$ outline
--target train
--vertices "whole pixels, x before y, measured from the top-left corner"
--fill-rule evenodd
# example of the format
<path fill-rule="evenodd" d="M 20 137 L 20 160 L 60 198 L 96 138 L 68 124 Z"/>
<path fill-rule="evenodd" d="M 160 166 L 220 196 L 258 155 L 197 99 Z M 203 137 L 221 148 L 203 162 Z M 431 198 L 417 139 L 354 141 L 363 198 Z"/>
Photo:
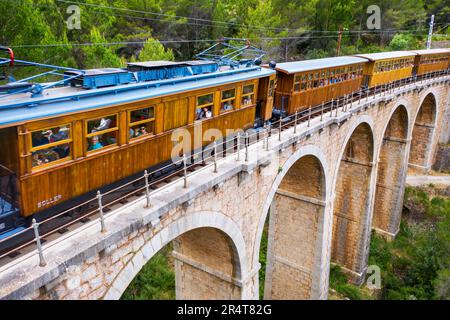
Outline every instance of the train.
<path fill-rule="evenodd" d="M 174 142 L 172 137 L 175 130 L 183 129 L 194 136 L 196 128 L 219 130 L 226 138 L 229 131 L 257 129 L 273 121 L 275 117 L 286 117 L 352 93 L 364 88 L 370 88 L 407 78 L 449 69 L 450 49 L 386 52 L 291 62 L 263 64 L 261 52 L 247 44 L 238 53 L 248 50 L 257 53 L 255 57 L 230 60 L 228 56 L 199 55 L 196 60 L 179 62 L 161 61 L 133 62 L 122 68 L 109 68 L 82 70 L 18 60 L 10 48 L 0 47 L 7 56 L 0 58 L 4 84 L 0 85 L 0 239 L 7 239 L 31 226 L 32 220 L 43 221 L 95 197 L 98 191 L 107 192 L 128 183 L 147 170 L 151 172 L 171 163 Z M 18 81 L 10 73 L 17 66 L 46 68 L 50 71 Z M 210 141 L 201 141 L 197 148 L 204 148 Z M 0 245 L 0 251 L 9 247 Z"/>

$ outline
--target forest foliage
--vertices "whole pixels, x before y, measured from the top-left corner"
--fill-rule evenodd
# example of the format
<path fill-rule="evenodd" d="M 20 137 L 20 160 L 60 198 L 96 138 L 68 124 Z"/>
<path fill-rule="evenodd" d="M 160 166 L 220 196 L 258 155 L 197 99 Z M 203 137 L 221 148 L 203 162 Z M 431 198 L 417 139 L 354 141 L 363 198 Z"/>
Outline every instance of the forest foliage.
<path fill-rule="evenodd" d="M 450 300 L 450 198 L 431 195 L 429 190 L 424 190 L 420 188 L 407 188 L 405 194 L 405 209 L 403 213 L 401 227 L 396 239 L 390 242 L 375 234 L 372 235 L 370 249 L 369 265 L 379 267 L 381 271 L 381 289 L 374 292 L 369 290 L 366 286 L 358 287 L 348 283 L 346 277 L 338 266 L 332 266 L 330 273 L 330 287 L 339 294 L 349 299 L 354 300 L 380 299 L 385 300 Z"/>
<path fill-rule="evenodd" d="M 268 59 L 283 61 L 336 55 L 337 31 L 342 27 L 342 54 L 361 52 L 422 48 L 425 42 L 431 13 L 436 15 L 435 36 L 448 40 L 450 13 L 450 4 L 443 0 L 285 0 L 68 0 L 0 0 L 0 44 L 12 47 L 20 59 L 80 68 L 109 67 L 119 67 L 130 61 L 167 59 L 172 60 L 192 59 L 195 54 L 210 46 L 219 39 L 226 38 L 249 39 L 252 43 L 268 52 Z M 371 5 L 379 5 L 381 16 L 381 30 L 369 30 L 366 22 L 369 16 L 366 9 Z M 69 29 L 67 23 L 72 15 L 69 7 L 77 4 L 80 10 L 80 29 Z"/>

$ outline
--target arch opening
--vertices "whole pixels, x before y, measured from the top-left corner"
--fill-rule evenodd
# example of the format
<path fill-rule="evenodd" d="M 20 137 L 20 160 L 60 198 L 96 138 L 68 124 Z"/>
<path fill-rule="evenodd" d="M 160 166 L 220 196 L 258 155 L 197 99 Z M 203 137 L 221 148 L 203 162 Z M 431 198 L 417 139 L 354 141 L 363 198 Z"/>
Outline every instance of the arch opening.
<path fill-rule="evenodd" d="M 269 211 L 269 225 L 267 261 L 264 298 L 276 300 L 281 299 L 292 299 L 297 300 L 322 298 L 324 293 L 320 291 L 320 274 L 323 261 L 322 253 L 323 241 L 323 225 L 326 203 L 326 191 L 325 174 L 321 161 L 313 155 L 305 155 L 296 161 L 287 171 L 279 184 L 272 201 Z"/>
<path fill-rule="evenodd" d="M 360 281 L 365 268 L 367 258 L 365 252 L 366 241 L 368 237 L 366 225 L 370 214 L 370 190 L 373 165 L 374 143 L 373 135 L 371 127 L 366 123 L 361 123 L 353 132 L 346 145 L 338 170 L 335 193 L 333 222 L 331 260 L 343 268 L 343 270 L 349 272 L 351 280 L 355 282 Z"/>
<path fill-rule="evenodd" d="M 408 174 L 413 175 L 427 173 L 430 169 L 430 162 L 432 142 L 436 121 L 437 105 L 435 95 L 431 93 L 426 96 L 421 105 L 417 114 L 413 129 L 409 159 L 409 170 Z"/>
<path fill-rule="evenodd" d="M 181 300 L 218 300 L 241 299 L 241 288 L 238 284 L 241 277 L 238 253 L 231 238 L 222 231 L 214 228 L 205 227 L 191 230 L 180 235 L 156 253 L 142 268 L 137 274 L 124 293 L 121 299 L 156 300 L 174 299 Z"/>
<path fill-rule="evenodd" d="M 407 167 L 405 162 L 406 158 L 408 130 L 408 114 L 405 106 L 401 105 L 395 110 L 390 119 L 384 134 L 380 150 L 375 198 L 372 225 L 373 229 L 383 235 L 389 238 L 395 237 L 399 230 L 401 217 L 404 189 Z"/>
<path fill-rule="evenodd" d="M 120 299 L 140 271 L 145 272 L 144 266 L 152 263 L 151 259 L 157 256 L 158 252 L 168 251 L 167 259 L 172 261 L 172 273 L 175 277 L 176 299 L 190 300 L 195 299 L 212 299 L 221 300 L 249 298 L 251 289 L 248 279 L 247 256 L 246 244 L 238 225 L 228 217 L 219 212 L 201 211 L 181 217 L 162 228 L 156 233 L 152 233 L 153 226 L 149 226 L 132 241 L 133 246 L 132 257 L 124 262 L 125 255 L 130 255 L 129 249 L 131 244 L 126 244 L 108 253 L 119 258 L 118 265 L 111 266 L 107 271 L 110 279 L 108 290 L 102 299 L 111 300 Z"/>

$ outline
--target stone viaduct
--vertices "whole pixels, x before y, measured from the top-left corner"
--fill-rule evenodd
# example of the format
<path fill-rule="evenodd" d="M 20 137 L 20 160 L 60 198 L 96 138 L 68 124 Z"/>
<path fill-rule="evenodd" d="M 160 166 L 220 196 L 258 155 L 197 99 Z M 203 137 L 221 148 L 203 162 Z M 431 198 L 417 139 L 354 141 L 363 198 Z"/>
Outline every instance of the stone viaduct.
<path fill-rule="evenodd" d="M 260 244 L 265 222 L 269 221 L 269 238 L 265 288 L 265 299 L 327 299 L 330 263 L 339 264 L 357 284 L 363 281 L 368 265 L 369 244 L 372 230 L 389 237 L 395 237 L 399 229 L 406 172 L 427 172 L 431 167 L 442 128 L 448 129 L 443 120 L 448 109 L 450 80 L 449 76 L 400 87 L 386 94 L 377 94 L 340 110 L 313 119 L 310 124 L 304 123 L 282 132 L 280 142 L 277 134 L 271 137 L 267 151 L 262 142 L 250 146 L 250 158 L 237 160 L 235 155 L 220 160 L 217 174 L 210 165 L 188 176 L 188 187 L 183 189 L 183 181 L 175 181 L 152 194 L 150 208 L 145 208 L 145 198 L 139 198 L 109 213 L 106 219 L 107 232 L 100 232 L 100 222 L 93 221 L 57 240 L 46 243 L 43 250 L 48 264 L 40 268 L 36 252 L 32 252 L 0 268 L 0 297 L 4 299 L 119 299 L 132 280 L 156 252 L 173 242 L 176 277 L 176 295 L 178 299 L 258 299 L 258 281 Z"/>

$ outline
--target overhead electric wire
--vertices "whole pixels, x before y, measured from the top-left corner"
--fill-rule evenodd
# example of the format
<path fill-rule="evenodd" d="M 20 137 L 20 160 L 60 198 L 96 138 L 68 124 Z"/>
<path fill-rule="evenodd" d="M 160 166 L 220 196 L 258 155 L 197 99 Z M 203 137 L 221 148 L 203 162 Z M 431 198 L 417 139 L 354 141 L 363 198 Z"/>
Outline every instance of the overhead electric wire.
<path fill-rule="evenodd" d="M 113 13 L 114 16 L 122 17 L 141 20 L 156 21 L 164 23 L 182 24 L 191 25 L 197 27 L 218 27 L 214 24 L 220 24 L 245 27 L 246 28 L 261 30 L 266 30 L 275 31 L 273 30 L 301 33 L 330 33 L 337 34 L 341 31 L 336 30 L 305 30 L 282 27 L 263 27 L 230 22 L 189 17 L 185 16 L 173 15 L 125 8 L 93 4 L 82 2 L 63 0 L 55 0 L 55 1 L 67 4 L 73 4 L 111 10 L 118 10 L 150 15 L 163 16 L 169 18 L 175 18 L 206 22 L 210 24 L 201 24 L 183 21 L 173 20 L 167 20 L 155 18 L 141 17 L 136 16 L 124 15 Z M 379 30 L 346 30 L 342 31 L 344 34 L 359 33 L 416 33 L 416 32 L 420 33 L 423 31 L 417 30 L 395 29 L 381 29 Z M 1 1 L 13 1 L 11 0 L 0 0 Z M 101 13 L 105 15 L 109 13 Z"/>
<path fill-rule="evenodd" d="M 180 16 L 131 9 L 93 4 L 82 2 L 63 0 L 55 0 L 55 1 L 68 4 L 82 5 L 111 10 L 119 10 L 144 14 L 149 14 L 166 17 L 187 19 L 211 23 L 215 23 L 238 26 L 263 30 L 295 31 L 297 33 L 309 34 L 320 33 L 337 33 L 340 31 L 318 30 L 306 30 L 283 28 L 279 28 L 261 27 L 235 23 L 204 19 L 194 18 L 184 16 Z M 10 47 L 17 48 L 46 47 L 81 46 L 90 46 L 103 45 L 108 46 L 119 45 L 144 44 L 146 41 L 114 41 L 116 42 L 93 43 L 77 43 L 43 44 L 29 44 L 12 46 Z M 124 15 L 113 13 L 113 15 L 134 19 L 156 21 L 167 23 L 195 25 L 197 27 L 210 27 L 211 25 L 198 24 L 184 21 L 171 21 L 162 19 Z M 335 35 L 322 35 L 320 36 L 308 35 L 303 36 L 271 37 L 256 37 L 260 40 L 287 40 L 310 39 L 331 38 L 335 38 Z M 345 30 L 344 33 L 370 33 L 374 32 L 379 33 L 394 33 L 407 32 L 412 34 L 417 33 L 423 34 L 423 32 L 416 30 L 386 29 L 384 30 Z M 221 41 L 218 39 L 192 39 L 184 40 L 157 40 L 162 43 L 180 43 L 213 42 Z M 246 39 L 226 38 L 233 40 L 244 40 Z M 0 0 L 1 1 L 12 1 L 10 0 Z"/>
<path fill-rule="evenodd" d="M 250 28 L 254 29 L 267 30 L 271 30 L 299 32 L 320 33 L 339 33 L 339 30 L 307 30 L 295 29 L 284 27 L 266 27 L 250 25 L 240 23 L 228 22 L 223 21 L 206 19 L 175 15 L 139 10 L 110 6 L 101 5 L 95 4 L 91 4 L 83 2 L 79 2 L 66 0 L 54 0 L 62 3 L 86 6 L 105 9 L 126 11 L 131 12 L 143 14 L 147 14 L 159 16 L 163 16 L 167 18 L 175 18 L 192 20 L 196 21 L 207 22 L 214 25 L 206 25 L 209 26 L 216 26 L 213 24 L 220 24 Z M 384 30 L 344 30 L 343 33 L 364 33 L 371 32 L 369 33 L 400 32 L 415 32 L 411 30 L 393 29 L 386 29 Z M 135 18 L 142 19 L 152 19 L 153 21 L 168 22 L 176 22 L 161 19 L 138 17 Z M 181 21 L 177 23 L 184 24 L 188 24 L 188 22 L 183 22 Z M 204 26 L 202 25 L 194 24 L 197 26 Z M 127 16 L 130 17 L 135 17 L 133 16 Z"/>
<path fill-rule="evenodd" d="M 86 43 L 71 43 L 49 44 L 37 44 L 15 45 L 9 46 L 12 48 L 22 48 L 45 47 L 66 47 L 75 46 L 73 47 L 82 46 L 107 46 L 122 45 L 145 44 L 147 41 L 123 41 L 121 42 L 110 42 L 94 43 L 90 42 Z M 336 38 L 336 36 L 303 36 L 281 37 L 259 37 L 256 39 L 261 40 L 271 41 L 274 40 L 288 40 L 311 39 Z M 194 39 L 182 40 L 184 39 L 176 40 L 161 40 L 155 39 L 164 44 L 175 43 L 195 43 L 200 42 L 208 43 L 220 42 L 222 39 Z M 237 41 L 245 41 L 249 39 L 245 38 L 225 38 L 226 40 Z"/>
<path fill-rule="evenodd" d="M 125 41 L 123 42 L 114 42 L 92 43 L 93 42 L 85 43 L 71 43 L 49 44 L 37 44 L 17 45 L 9 46 L 12 48 L 20 48 L 43 47 L 54 47 L 77 46 L 82 46 L 113 45 L 124 45 L 141 44 L 145 44 L 147 41 Z M 300 39 L 323 38 L 334 38 L 337 36 L 305 36 L 301 37 L 258 37 L 259 40 L 289 40 Z M 217 42 L 222 39 L 192 39 L 184 40 L 157 40 L 161 43 L 184 43 L 207 42 Z M 240 38 L 226 38 L 227 40 L 236 41 L 243 41 L 248 39 Z"/>

